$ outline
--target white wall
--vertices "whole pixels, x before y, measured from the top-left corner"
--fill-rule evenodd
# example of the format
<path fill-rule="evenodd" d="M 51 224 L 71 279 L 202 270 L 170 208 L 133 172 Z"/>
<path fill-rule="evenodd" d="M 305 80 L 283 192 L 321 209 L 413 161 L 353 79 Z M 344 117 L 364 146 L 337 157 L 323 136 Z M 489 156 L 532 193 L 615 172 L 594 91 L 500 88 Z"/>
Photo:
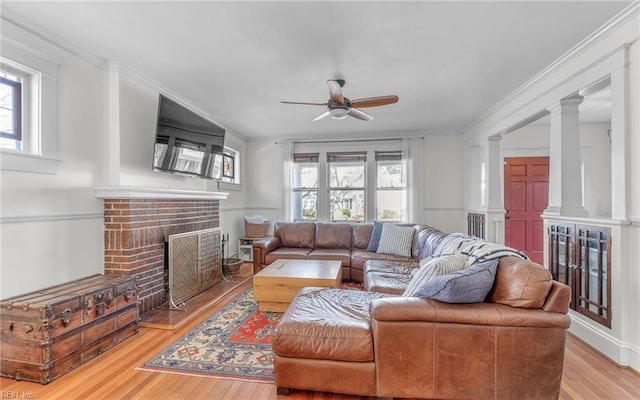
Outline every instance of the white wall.
<path fill-rule="evenodd" d="M 463 135 L 426 135 L 424 141 L 424 170 L 422 174 L 425 223 L 439 229 L 444 232 L 466 232 L 467 228 L 465 208 L 464 160 L 465 148 Z"/>

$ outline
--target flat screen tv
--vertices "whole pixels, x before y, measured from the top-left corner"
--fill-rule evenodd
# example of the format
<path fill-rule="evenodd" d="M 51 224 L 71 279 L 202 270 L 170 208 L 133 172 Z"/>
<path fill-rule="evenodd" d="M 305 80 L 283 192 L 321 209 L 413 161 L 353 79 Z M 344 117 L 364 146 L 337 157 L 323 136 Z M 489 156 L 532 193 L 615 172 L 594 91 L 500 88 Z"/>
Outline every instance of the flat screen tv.
<path fill-rule="evenodd" d="M 222 163 L 225 135 L 225 130 L 212 122 L 161 94 L 159 98 L 153 166 L 154 171 L 163 171 L 181 175 L 192 176 L 210 179 L 220 179 L 222 167 Z"/>

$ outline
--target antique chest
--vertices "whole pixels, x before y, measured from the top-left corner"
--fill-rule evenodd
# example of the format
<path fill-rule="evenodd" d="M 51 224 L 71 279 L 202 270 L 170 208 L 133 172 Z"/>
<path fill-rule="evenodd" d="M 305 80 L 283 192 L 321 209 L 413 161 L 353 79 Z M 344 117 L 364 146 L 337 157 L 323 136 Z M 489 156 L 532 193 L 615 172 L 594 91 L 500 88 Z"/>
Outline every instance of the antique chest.
<path fill-rule="evenodd" d="M 0 375 L 17 379 L 38 382 L 45 384 L 73 369 L 134 334 L 138 331 L 139 318 L 137 277 L 114 275 L 95 275 L 0 301 Z"/>

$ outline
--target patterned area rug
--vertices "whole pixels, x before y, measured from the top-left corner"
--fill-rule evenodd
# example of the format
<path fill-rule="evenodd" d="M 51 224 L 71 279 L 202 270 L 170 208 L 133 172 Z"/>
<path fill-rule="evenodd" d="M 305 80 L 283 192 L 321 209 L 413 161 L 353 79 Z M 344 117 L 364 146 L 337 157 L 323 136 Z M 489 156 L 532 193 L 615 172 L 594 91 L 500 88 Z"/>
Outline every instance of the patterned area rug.
<path fill-rule="evenodd" d="M 138 369 L 150 371 L 178 373 L 188 375 L 236 379 L 269 383 L 273 382 L 273 353 L 271 349 L 272 332 L 280 317 L 280 313 L 260 312 L 253 298 L 252 289 L 248 289 L 222 308 Z"/>
<path fill-rule="evenodd" d="M 273 382 L 273 363 L 274 355 L 271 349 L 271 342 L 273 331 L 282 313 L 261 312 L 250 288 L 235 298 L 196 327 L 153 358 L 137 369 L 148 371 L 174 373 L 188 375 L 271 383 Z M 342 288 L 362 291 L 362 285 L 358 283 L 343 283 Z"/>

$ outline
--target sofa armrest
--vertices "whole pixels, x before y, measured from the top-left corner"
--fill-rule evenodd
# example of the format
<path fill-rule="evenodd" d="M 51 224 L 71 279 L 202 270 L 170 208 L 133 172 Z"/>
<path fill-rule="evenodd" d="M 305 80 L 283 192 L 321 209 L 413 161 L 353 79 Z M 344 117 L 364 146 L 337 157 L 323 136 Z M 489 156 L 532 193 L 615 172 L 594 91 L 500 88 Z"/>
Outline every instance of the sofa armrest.
<path fill-rule="evenodd" d="M 541 309 L 520 309 L 493 303 L 463 304 L 449 304 L 431 300 L 408 297 L 391 297 L 372 300 L 370 310 L 377 378 L 377 395 L 381 397 L 478 398 L 517 398 L 523 393 L 532 393 L 531 398 L 557 398 L 562 374 L 565 338 L 570 321 L 568 314 L 545 311 Z"/>
<path fill-rule="evenodd" d="M 253 242 L 253 251 L 254 273 L 259 272 L 265 264 L 265 256 L 269 253 L 282 246 L 280 240 L 278 237 L 273 237 L 261 240 Z"/>

